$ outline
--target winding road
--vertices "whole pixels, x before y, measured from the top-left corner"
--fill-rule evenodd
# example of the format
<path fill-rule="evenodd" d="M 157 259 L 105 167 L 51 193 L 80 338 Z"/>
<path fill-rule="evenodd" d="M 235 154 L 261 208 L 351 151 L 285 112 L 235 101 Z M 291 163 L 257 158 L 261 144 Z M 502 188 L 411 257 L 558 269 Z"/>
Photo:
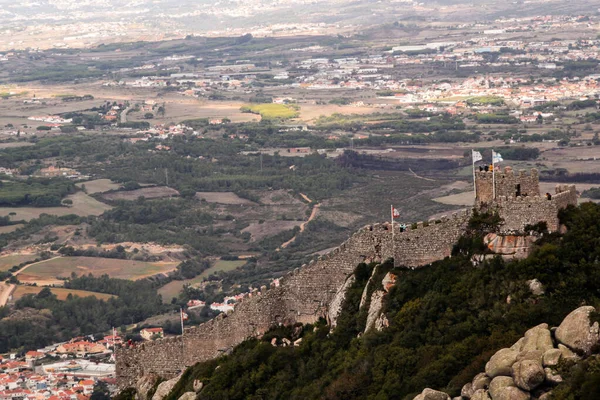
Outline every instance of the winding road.
<path fill-rule="evenodd" d="M 282 249 L 287 248 L 290 244 L 294 242 L 300 233 L 304 232 L 305 229 L 308 223 L 312 221 L 316 217 L 318 212 L 321 205 L 318 203 L 316 204 L 315 204 L 309 217 L 307 221 L 303 222 L 300 226 L 300 229 L 298 233 L 292 238 L 286 242 L 281 245 L 276 251 L 280 251 Z M 313 201 L 304 194 L 300 193 L 301 197 L 309 203 Z"/>

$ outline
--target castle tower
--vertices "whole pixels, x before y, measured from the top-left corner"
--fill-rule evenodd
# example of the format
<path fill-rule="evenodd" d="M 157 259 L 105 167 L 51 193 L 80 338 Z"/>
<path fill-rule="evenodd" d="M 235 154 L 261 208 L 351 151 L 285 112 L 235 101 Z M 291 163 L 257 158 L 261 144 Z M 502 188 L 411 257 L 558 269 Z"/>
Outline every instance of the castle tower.
<path fill-rule="evenodd" d="M 495 202 L 499 198 L 514 199 L 520 197 L 536 197 L 540 195 L 539 186 L 539 175 L 537 169 L 532 169 L 529 175 L 523 170 L 516 173 L 509 167 L 505 167 L 503 171 L 496 171 L 495 175 L 490 171 L 475 171 L 475 185 L 477 194 L 476 199 L 476 207 Z M 495 200 L 494 197 L 494 180 L 495 182 Z"/>

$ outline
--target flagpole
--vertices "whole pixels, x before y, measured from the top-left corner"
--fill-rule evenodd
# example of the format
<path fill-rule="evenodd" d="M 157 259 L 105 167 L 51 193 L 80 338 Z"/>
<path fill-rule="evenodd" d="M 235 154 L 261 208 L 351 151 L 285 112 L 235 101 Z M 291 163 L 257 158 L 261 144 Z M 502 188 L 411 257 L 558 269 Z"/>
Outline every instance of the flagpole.
<path fill-rule="evenodd" d="M 492 164 L 493 182 L 493 200 L 497 199 L 496 198 L 496 194 L 495 179 L 495 152 L 492 148 Z"/>
<path fill-rule="evenodd" d="M 392 237 L 392 253 L 393 253 L 394 239 L 395 235 L 394 228 L 394 212 L 393 205 L 391 205 L 391 219 Z M 393 256 L 393 254 L 391 255 Z"/>
<path fill-rule="evenodd" d="M 476 199 L 477 197 L 476 180 L 474 162 L 475 164 L 474 155 L 474 150 L 472 150 L 472 161 L 473 177 L 474 193 Z"/>
<path fill-rule="evenodd" d="M 183 316 L 183 312 L 181 307 L 180 309 L 180 319 L 181 323 L 182 335 L 183 337 L 184 331 L 184 327 Z"/>

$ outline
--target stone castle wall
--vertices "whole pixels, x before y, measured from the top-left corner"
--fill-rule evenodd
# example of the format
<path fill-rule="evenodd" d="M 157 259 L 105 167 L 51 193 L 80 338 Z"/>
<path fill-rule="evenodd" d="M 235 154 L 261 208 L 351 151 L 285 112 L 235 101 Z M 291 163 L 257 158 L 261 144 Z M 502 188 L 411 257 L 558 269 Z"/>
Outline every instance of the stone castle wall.
<path fill-rule="evenodd" d="M 496 199 L 497 204 L 500 217 L 504 218 L 504 223 L 501 229 L 501 233 L 519 232 L 523 232 L 525 225 L 533 225 L 541 221 L 547 222 L 549 232 L 555 232 L 559 230 L 560 226 L 558 216 L 559 209 L 566 208 L 569 204 L 577 205 L 577 195 L 575 186 L 558 186 L 554 195 L 549 199 L 545 196 L 508 198 L 503 196 Z"/>
<path fill-rule="evenodd" d="M 476 207 L 486 210 L 492 209 L 497 210 L 504 222 L 499 233 L 504 234 L 523 233 L 526 225 L 533 225 L 543 221 L 547 222 L 549 231 L 553 232 L 559 230 L 558 211 L 572 204 L 577 205 L 577 194 L 574 186 L 562 185 L 557 186 L 554 194 L 549 198 L 544 194 L 540 196 L 539 181 L 539 175 L 537 169 L 532 169 L 529 174 L 524 171 L 514 172 L 509 166 L 502 171 L 496 171 L 494 178 L 491 171 L 475 171 L 475 184 L 477 192 L 476 201 Z M 493 197 L 494 179 L 495 183 L 496 198 Z"/>
<path fill-rule="evenodd" d="M 477 192 L 476 203 L 489 203 L 493 202 L 493 182 L 495 178 L 496 198 L 500 197 L 515 198 L 519 192 L 521 196 L 539 196 L 539 177 L 538 170 L 532 169 L 529 175 L 524 171 L 514 172 L 510 167 L 506 167 L 503 171 L 496 171 L 494 179 L 493 172 L 479 171 L 475 171 L 475 184 Z"/>
<path fill-rule="evenodd" d="M 426 223 L 419 223 L 403 232 L 395 225 L 393 244 L 390 224 L 379 224 L 363 227 L 339 247 L 328 254 L 290 273 L 280 280 L 280 286 L 268 289 L 264 287 L 245 298 L 238 304 L 233 312 L 223 314 L 199 326 L 186 329 L 183 336 L 162 339 L 142 344 L 135 348 L 121 348 L 116 350 L 116 370 L 118 386 L 122 388 L 133 386 L 139 377 L 152 373 L 167 378 L 173 377 L 188 366 L 217 357 L 248 338 L 260 336 L 274 325 L 315 322 L 321 317 L 328 318 L 328 311 L 340 289 L 359 263 L 385 260 L 393 257 L 397 266 L 417 267 L 442 259 L 451 254 L 452 247 L 465 229 L 470 213 L 462 213 Z"/>

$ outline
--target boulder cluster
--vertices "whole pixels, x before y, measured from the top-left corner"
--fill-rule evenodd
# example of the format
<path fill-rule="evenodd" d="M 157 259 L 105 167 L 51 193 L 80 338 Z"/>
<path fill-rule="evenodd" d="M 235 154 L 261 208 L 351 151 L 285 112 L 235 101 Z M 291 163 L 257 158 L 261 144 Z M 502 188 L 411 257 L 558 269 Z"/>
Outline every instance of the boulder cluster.
<path fill-rule="evenodd" d="M 560 360 L 570 360 L 575 361 L 592 354 L 600 339 L 599 324 L 590 320 L 590 315 L 596 312 L 595 307 L 585 306 L 573 311 L 564 319 L 558 328 L 549 329 L 548 324 L 541 324 L 529 330 L 511 347 L 498 350 L 486 364 L 485 371 L 475 376 L 473 380 L 463 386 L 460 396 L 452 400 L 546 400 L 551 398 L 552 388 L 563 381 L 557 370 Z M 413 400 L 451 400 L 450 396 L 445 393 L 427 388 Z"/>

